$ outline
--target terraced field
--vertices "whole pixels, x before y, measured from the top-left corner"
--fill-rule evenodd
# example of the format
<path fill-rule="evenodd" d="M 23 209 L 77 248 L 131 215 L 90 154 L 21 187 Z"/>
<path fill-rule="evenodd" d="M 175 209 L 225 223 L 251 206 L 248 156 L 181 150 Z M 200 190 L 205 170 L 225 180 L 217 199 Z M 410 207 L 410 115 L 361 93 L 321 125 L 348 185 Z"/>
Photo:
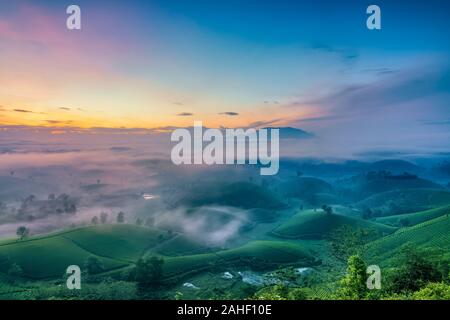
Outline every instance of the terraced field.
<path fill-rule="evenodd" d="M 390 258 L 394 257 L 400 247 L 408 243 L 414 244 L 415 247 L 422 248 L 429 248 L 440 249 L 444 255 L 445 258 L 450 260 L 450 217 L 446 215 L 442 216 L 423 223 L 418 224 L 414 226 L 400 229 L 396 232 L 371 243 L 367 246 L 366 255 L 368 259 L 374 263 L 382 264 L 387 262 Z"/>
<path fill-rule="evenodd" d="M 255 241 L 234 249 L 215 251 L 181 235 L 176 234 L 170 235 L 160 230 L 124 224 L 94 226 L 66 231 L 43 237 L 32 238 L 20 241 L 16 240 L 0 244 L 0 272 L 7 273 L 13 262 L 21 267 L 26 278 L 37 279 L 57 278 L 62 276 L 68 266 L 74 264 L 82 267 L 89 256 L 96 256 L 102 263 L 105 273 L 129 266 L 138 260 L 141 256 L 160 255 L 165 257 L 164 272 L 168 277 L 185 273 L 206 269 L 215 264 L 237 263 L 241 260 L 253 260 L 270 265 L 278 265 L 296 263 L 308 266 L 314 264 L 316 260 L 300 245 L 295 243 L 272 241 Z"/>
<path fill-rule="evenodd" d="M 11 263 L 14 262 L 22 268 L 24 276 L 37 279 L 48 278 L 62 276 L 68 266 L 73 264 L 82 266 L 88 257 L 93 254 L 81 248 L 70 240 L 60 236 L 32 240 L 27 240 L 0 246 L 0 272 L 7 273 Z M 105 257 L 97 256 L 106 270 L 110 270 L 124 266 L 123 262 Z"/>
<path fill-rule="evenodd" d="M 446 214 L 450 214 L 450 206 L 443 206 L 445 207 L 436 208 L 428 210 L 412 213 L 396 215 L 379 218 L 376 219 L 377 222 L 393 226 L 412 226 L 441 216 Z"/>
<path fill-rule="evenodd" d="M 147 250 L 173 237 L 166 232 L 156 229 L 123 224 L 123 225 L 115 224 L 117 225 L 105 225 L 82 228 L 74 232 L 69 232 L 61 236 L 73 241 L 76 245 L 93 254 L 126 262 L 134 262 Z"/>

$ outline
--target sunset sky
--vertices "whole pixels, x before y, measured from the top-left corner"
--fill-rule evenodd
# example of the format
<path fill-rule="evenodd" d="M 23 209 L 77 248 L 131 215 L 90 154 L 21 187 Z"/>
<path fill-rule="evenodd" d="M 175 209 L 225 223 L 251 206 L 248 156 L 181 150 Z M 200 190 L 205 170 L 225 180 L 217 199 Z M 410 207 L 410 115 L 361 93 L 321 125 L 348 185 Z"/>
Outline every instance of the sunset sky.
<path fill-rule="evenodd" d="M 0 125 L 136 128 L 151 128 L 192 125 L 194 120 L 201 120 L 208 126 L 293 126 L 314 132 L 348 134 L 347 127 L 365 131 L 368 141 L 393 134 L 406 140 L 412 138 L 448 137 L 450 125 L 450 75 L 448 61 L 450 49 L 449 35 L 449 1 L 376 1 L 382 11 L 382 30 L 370 31 L 365 26 L 367 1 L 148 1 L 10 1 L 0 0 Z M 82 31 L 66 30 L 66 7 L 77 3 L 82 9 Z M 375 129 L 378 135 L 369 135 Z"/>

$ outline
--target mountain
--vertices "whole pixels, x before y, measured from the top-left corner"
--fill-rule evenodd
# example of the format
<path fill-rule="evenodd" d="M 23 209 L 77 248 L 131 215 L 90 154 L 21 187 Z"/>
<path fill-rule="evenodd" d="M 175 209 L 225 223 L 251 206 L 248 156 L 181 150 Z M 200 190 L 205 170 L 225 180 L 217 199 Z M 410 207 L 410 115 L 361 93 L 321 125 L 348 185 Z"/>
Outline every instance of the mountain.
<path fill-rule="evenodd" d="M 280 137 L 280 139 L 299 139 L 312 138 L 314 135 L 310 133 L 298 128 L 288 127 L 267 127 L 262 129 L 279 129 Z"/>

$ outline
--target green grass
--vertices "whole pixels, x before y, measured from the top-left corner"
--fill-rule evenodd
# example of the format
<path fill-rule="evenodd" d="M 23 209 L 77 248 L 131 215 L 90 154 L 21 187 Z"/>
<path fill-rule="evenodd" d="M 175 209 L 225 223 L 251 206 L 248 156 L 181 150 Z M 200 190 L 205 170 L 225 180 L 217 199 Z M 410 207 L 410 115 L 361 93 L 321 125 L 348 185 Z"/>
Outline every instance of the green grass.
<path fill-rule="evenodd" d="M 68 266 L 74 264 L 83 268 L 86 259 L 92 255 L 100 259 L 106 272 L 112 270 L 126 266 L 134 262 L 147 250 L 154 247 L 167 240 L 169 236 L 165 232 L 154 229 L 124 224 L 106 225 L 93 226 L 59 232 L 44 236 L 32 237 L 21 241 L 13 240 L 5 241 L 0 244 L 0 272 L 7 273 L 12 262 L 18 264 L 22 269 L 25 277 L 36 279 L 58 277 L 62 276 Z"/>
<path fill-rule="evenodd" d="M 344 225 L 348 225 L 360 228 L 373 229 L 383 234 L 386 234 L 394 232 L 395 228 L 381 224 L 357 218 L 354 218 L 337 214 L 328 214 L 321 210 L 306 210 L 300 212 L 284 223 L 277 227 L 271 233 L 277 237 L 293 239 L 323 239 L 328 233 L 337 228 Z"/>
<path fill-rule="evenodd" d="M 302 245 L 296 243 L 277 241 L 254 241 L 237 248 L 219 251 L 219 252 L 176 257 L 167 257 L 165 260 L 164 271 L 167 276 L 172 276 L 180 275 L 195 271 L 205 270 L 214 266 L 224 266 L 228 264 L 239 265 L 240 262 L 252 260 L 259 264 L 261 268 L 263 264 L 277 266 L 285 264 L 298 264 L 304 266 L 311 266 L 317 263 L 316 259 L 308 253 Z"/>
<path fill-rule="evenodd" d="M 70 240 L 60 236 L 51 237 L 34 240 L 27 240 L 0 246 L 0 271 L 5 273 L 8 272 L 11 263 L 16 263 L 23 269 L 23 276 L 36 279 L 56 277 L 62 277 L 66 269 L 70 265 L 78 265 L 82 267 L 84 263 L 91 253 L 79 247 Z M 125 265 L 118 261 L 111 259 L 102 257 L 98 257 L 106 270 L 117 268 Z"/>
<path fill-rule="evenodd" d="M 150 256 L 154 254 L 162 255 L 167 256 L 172 256 L 189 255 L 203 253 L 211 251 L 212 249 L 198 242 L 183 235 L 176 235 L 170 239 L 150 249 L 146 252 L 146 256 Z"/>
<path fill-rule="evenodd" d="M 414 226 L 400 229 L 396 232 L 373 242 L 368 245 L 366 251 L 366 255 L 371 262 L 381 264 L 391 258 L 395 256 L 399 248 L 408 243 L 413 244 L 416 248 L 438 249 L 442 250 L 445 254 L 444 258 L 450 259 L 450 218 L 446 215 L 442 216 Z"/>
<path fill-rule="evenodd" d="M 116 224 L 112 225 L 103 225 L 88 227 L 64 234 L 64 236 L 72 241 L 82 248 L 94 254 L 120 260 L 124 260 L 130 262 L 136 261 L 144 252 L 144 251 L 157 245 L 169 237 L 166 232 L 155 229 L 133 225 L 123 224 Z"/>
<path fill-rule="evenodd" d="M 446 206 L 442 207 L 413 213 L 403 214 L 378 218 L 375 220 L 378 222 L 389 225 L 394 226 L 412 226 L 441 216 L 450 213 L 450 206 Z"/>

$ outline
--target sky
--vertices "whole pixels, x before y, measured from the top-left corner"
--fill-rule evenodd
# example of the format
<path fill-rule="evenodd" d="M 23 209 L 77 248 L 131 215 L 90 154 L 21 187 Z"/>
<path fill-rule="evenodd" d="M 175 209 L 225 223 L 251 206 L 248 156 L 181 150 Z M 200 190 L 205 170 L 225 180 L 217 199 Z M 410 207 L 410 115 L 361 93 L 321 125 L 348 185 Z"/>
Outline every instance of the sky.
<path fill-rule="evenodd" d="M 211 127 L 292 126 L 313 133 L 320 148 L 336 148 L 344 144 L 367 146 L 374 148 L 396 148 L 407 145 L 413 148 L 446 149 L 450 136 L 450 82 L 449 55 L 450 3 L 446 1 L 374 1 L 381 9 L 382 30 L 368 30 L 366 25 L 368 1 L 256 1 L 252 0 L 204 1 L 197 0 L 183 1 L 112 1 L 108 0 L 14 1 L 0 0 L 0 123 L 5 131 L 10 126 L 104 128 L 165 128 L 191 126 L 196 119 Z M 81 7 L 82 30 L 66 29 L 66 9 L 72 3 Z"/>

